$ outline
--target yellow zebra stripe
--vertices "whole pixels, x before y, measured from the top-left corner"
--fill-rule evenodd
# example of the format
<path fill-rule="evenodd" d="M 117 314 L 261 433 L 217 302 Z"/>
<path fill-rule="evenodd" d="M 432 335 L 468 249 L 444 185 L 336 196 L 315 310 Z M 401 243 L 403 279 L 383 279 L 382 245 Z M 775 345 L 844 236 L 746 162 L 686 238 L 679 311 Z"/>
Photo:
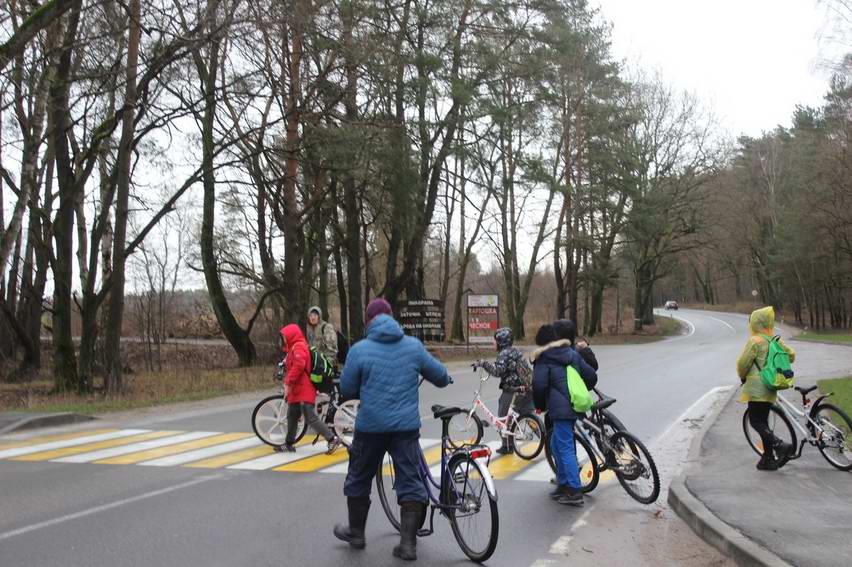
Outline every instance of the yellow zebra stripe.
<path fill-rule="evenodd" d="M 146 433 L 75 446 L 33 453 L 13 458 L 10 460 L 23 461 L 45 461 L 102 449 L 132 444 L 137 442 L 160 438 L 179 433 L 175 431 L 154 431 Z"/>
<path fill-rule="evenodd" d="M 195 440 L 137 452 L 95 461 L 98 464 L 133 464 L 166 456 L 237 440 L 254 435 L 249 433 L 225 433 Z"/>

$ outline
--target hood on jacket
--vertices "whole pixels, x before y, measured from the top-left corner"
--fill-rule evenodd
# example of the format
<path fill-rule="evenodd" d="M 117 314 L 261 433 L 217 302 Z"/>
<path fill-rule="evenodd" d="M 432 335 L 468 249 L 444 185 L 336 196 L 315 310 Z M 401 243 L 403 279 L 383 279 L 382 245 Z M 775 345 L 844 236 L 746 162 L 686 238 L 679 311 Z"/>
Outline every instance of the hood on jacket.
<path fill-rule="evenodd" d="M 367 327 L 367 337 L 372 340 L 383 343 L 389 343 L 396 342 L 402 339 L 404 335 L 404 331 L 397 321 L 390 316 L 382 313 L 371 320 Z"/>
<path fill-rule="evenodd" d="M 558 366 L 566 366 L 571 365 L 577 362 L 580 356 L 571 346 L 570 341 L 563 339 L 562 340 L 551 343 L 539 349 L 535 354 L 540 362 L 554 364 Z"/>
<path fill-rule="evenodd" d="M 308 310 L 307 314 L 309 315 L 313 312 L 317 313 L 319 317 L 319 320 L 322 321 L 323 319 L 323 313 L 319 306 L 311 306 Z"/>
<path fill-rule="evenodd" d="M 504 327 L 497 330 L 494 335 L 496 346 L 498 350 L 503 350 L 507 348 L 512 346 L 513 342 L 513 336 L 511 328 L 507 327 Z"/>
<path fill-rule="evenodd" d="M 299 326 L 295 324 L 288 324 L 279 331 L 285 342 L 287 352 L 290 353 L 294 345 L 301 342 L 306 344 L 306 340 Z"/>
<path fill-rule="evenodd" d="M 531 360 L 534 362 L 540 358 L 544 353 L 555 349 L 559 349 L 565 347 L 574 352 L 571 348 L 572 344 L 570 340 L 566 339 L 560 339 L 549 343 L 534 350 L 531 356 Z"/>
<path fill-rule="evenodd" d="M 749 318 L 749 327 L 752 335 L 762 334 L 772 335 L 773 333 L 775 318 L 775 314 L 774 307 L 770 306 L 753 311 Z"/>

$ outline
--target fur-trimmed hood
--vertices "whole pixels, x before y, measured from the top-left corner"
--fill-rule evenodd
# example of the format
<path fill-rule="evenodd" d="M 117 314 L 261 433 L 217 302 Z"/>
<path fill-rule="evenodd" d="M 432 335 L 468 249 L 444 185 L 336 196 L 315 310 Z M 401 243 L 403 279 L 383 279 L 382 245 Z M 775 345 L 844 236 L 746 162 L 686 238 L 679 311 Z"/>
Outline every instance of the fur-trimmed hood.
<path fill-rule="evenodd" d="M 559 339 L 561 340 L 554 341 L 547 344 L 534 350 L 530 358 L 534 362 L 545 352 L 550 349 L 565 346 L 572 346 L 571 341 L 567 339 Z"/>

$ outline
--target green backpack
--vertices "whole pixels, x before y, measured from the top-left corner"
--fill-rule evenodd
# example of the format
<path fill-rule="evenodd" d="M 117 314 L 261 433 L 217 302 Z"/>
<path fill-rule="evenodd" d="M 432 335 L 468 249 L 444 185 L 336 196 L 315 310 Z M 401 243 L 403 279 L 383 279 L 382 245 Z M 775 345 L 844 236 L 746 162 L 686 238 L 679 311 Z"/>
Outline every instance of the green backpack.
<path fill-rule="evenodd" d="M 584 413 L 590 410 L 594 403 L 591 395 L 585 383 L 577 370 L 572 365 L 568 365 L 566 370 L 567 376 L 567 385 L 570 396 L 571 405 L 575 412 L 580 413 Z"/>
<path fill-rule="evenodd" d="M 789 389 L 794 384 L 794 373 L 792 369 L 789 355 L 780 342 L 780 336 L 771 337 L 761 334 L 761 336 L 767 341 L 769 346 L 766 363 L 762 369 L 756 359 L 754 363 L 759 370 L 762 382 L 768 389 L 773 391 Z"/>
<path fill-rule="evenodd" d="M 310 380 L 318 391 L 326 393 L 330 392 L 333 388 L 333 383 L 336 373 L 333 363 L 323 354 L 314 347 L 310 347 L 311 361 L 311 365 Z"/>

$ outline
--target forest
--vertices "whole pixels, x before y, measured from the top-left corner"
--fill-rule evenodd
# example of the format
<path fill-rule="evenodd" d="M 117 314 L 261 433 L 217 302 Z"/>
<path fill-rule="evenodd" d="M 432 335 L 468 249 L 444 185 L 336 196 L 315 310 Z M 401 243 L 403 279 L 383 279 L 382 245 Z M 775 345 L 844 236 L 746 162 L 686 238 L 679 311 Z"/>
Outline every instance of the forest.
<path fill-rule="evenodd" d="M 653 310 L 664 298 L 711 305 L 755 302 L 772 305 L 805 327 L 849 329 L 852 321 L 852 81 L 843 63 L 838 65 L 821 107 L 791 107 L 789 122 L 758 137 L 729 138 L 699 94 L 678 90 L 659 73 L 633 67 L 613 55 L 607 15 L 584 0 L 41 0 L 0 4 L 0 340 L 5 380 L 46 371 L 58 390 L 123 390 L 122 336 L 140 335 L 159 343 L 178 333 L 177 319 L 193 319 L 229 342 L 243 367 L 258 363 L 258 344 L 271 341 L 283 322 L 305 322 L 308 305 L 318 305 L 352 341 L 364 335 L 364 307 L 373 296 L 399 301 L 434 297 L 445 304 L 448 340 L 463 342 L 465 294 L 499 293 L 503 322 L 521 339 L 538 319 L 566 317 L 576 320 L 586 336 L 619 331 L 624 309 L 629 332 L 654 324 Z"/>

